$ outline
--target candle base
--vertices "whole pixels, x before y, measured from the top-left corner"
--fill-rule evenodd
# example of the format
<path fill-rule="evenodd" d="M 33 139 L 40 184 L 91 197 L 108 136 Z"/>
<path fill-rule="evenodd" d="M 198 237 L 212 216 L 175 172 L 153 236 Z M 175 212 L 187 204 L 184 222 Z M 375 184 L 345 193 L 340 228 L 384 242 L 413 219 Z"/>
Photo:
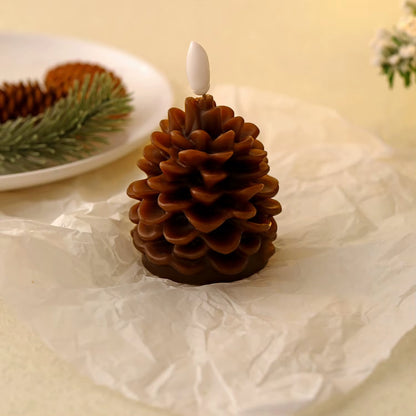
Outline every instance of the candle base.
<path fill-rule="evenodd" d="M 204 265 L 200 272 L 188 275 L 179 272 L 169 265 L 159 265 L 152 263 L 144 254 L 142 257 L 142 262 L 146 269 L 156 276 L 174 281 L 180 283 L 198 286 L 217 283 L 224 283 L 236 281 L 246 278 L 256 273 L 265 267 L 269 259 L 275 250 L 272 244 L 268 243 L 257 253 L 250 256 L 247 260 L 247 264 L 241 272 L 234 274 L 224 274 L 213 268 L 209 263 Z"/>

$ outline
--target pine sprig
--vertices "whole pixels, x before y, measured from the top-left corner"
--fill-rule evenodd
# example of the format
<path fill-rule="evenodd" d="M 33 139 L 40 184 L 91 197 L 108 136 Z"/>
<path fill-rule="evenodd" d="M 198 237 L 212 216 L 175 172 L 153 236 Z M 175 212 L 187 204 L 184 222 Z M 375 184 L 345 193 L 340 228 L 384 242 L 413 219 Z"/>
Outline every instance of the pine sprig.
<path fill-rule="evenodd" d="M 106 73 L 95 74 L 91 83 L 88 76 L 80 86 L 77 82 L 67 96 L 41 114 L 9 121 L 0 125 L 0 174 L 9 174 L 48 167 L 87 157 L 99 148 L 103 143 L 107 143 L 107 133 L 121 130 L 127 121 L 127 115 L 132 111 L 131 96 L 125 94 L 121 85 L 116 86 L 110 75 Z"/>

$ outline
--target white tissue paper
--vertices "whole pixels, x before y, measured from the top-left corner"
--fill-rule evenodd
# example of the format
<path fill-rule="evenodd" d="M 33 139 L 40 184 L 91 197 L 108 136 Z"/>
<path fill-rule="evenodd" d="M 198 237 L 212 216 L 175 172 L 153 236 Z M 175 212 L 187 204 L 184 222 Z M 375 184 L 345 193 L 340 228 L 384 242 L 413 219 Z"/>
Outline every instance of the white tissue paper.
<path fill-rule="evenodd" d="M 260 139 L 268 152 L 272 175 L 279 179 L 281 189 L 276 198 L 282 203 L 283 213 L 276 217 L 279 228 L 276 252 L 265 269 L 249 278 L 235 283 L 193 287 L 153 277 L 142 268 L 139 254 L 131 244 L 128 211 L 133 202 L 124 194 L 128 183 L 143 176 L 135 166 L 124 166 L 115 173 L 111 166 L 77 178 L 37 188 L 0 194 L 0 295 L 13 309 L 17 315 L 34 329 L 49 347 L 99 384 L 110 387 L 133 399 L 186 416 L 251 415 L 289 415 L 313 401 L 326 399 L 334 392 L 346 392 L 365 379 L 382 360 L 386 359 L 399 339 L 416 324 L 416 172 L 414 159 L 397 156 L 374 136 L 346 122 L 334 111 L 287 97 L 246 88 L 224 87 L 214 91 L 215 102 L 233 107 L 236 113 L 261 127 Z M 109 188 L 114 188 L 118 191 L 109 196 Z"/>

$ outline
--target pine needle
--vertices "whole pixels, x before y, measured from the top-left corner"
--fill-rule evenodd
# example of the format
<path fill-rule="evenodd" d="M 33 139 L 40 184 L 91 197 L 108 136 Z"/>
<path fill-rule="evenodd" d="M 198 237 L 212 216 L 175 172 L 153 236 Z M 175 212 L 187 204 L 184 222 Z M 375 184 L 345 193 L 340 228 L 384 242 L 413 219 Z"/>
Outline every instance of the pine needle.
<path fill-rule="evenodd" d="M 95 74 L 90 86 L 90 80 L 87 76 L 81 86 L 76 82 L 68 95 L 41 114 L 8 121 L 0 125 L 0 175 L 21 172 L 53 166 L 87 157 L 108 141 L 106 136 L 109 132 L 120 131 L 128 120 L 127 115 L 132 111 L 131 100 L 131 95 L 126 95 L 121 86 L 116 87 L 110 75 L 106 73 Z"/>

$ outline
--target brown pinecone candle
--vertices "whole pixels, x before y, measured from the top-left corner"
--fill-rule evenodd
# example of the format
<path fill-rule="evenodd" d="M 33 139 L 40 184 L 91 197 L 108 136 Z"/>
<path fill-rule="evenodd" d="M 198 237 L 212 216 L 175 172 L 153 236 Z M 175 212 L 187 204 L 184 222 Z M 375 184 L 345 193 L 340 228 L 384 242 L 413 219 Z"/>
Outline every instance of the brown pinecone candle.
<path fill-rule="evenodd" d="M 147 179 L 137 180 L 130 185 L 127 192 L 130 197 L 140 201 L 131 207 L 129 217 L 135 225 L 132 231 L 134 245 L 142 254 L 143 264 L 153 274 L 179 282 L 197 285 L 238 280 L 247 277 L 263 268 L 275 250 L 273 241 L 276 237 L 277 226 L 273 216 L 281 211 L 280 203 L 271 198 L 278 192 L 278 181 L 267 174 L 269 170 L 267 155 L 260 141 L 256 139 L 260 131 L 253 123 L 245 123 L 242 117 L 235 117 L 232 108 L 216 105 L 211 95 L 205 95 L 200 98 L 187 98 L 185 102 L 185 112 L 177 108 L 170 108 L 167 119 L 160 122 L 161 131 L 152 133 L 151 143 L 144 148 L 144 156 L 137 164 L 147 175 Z"/>

